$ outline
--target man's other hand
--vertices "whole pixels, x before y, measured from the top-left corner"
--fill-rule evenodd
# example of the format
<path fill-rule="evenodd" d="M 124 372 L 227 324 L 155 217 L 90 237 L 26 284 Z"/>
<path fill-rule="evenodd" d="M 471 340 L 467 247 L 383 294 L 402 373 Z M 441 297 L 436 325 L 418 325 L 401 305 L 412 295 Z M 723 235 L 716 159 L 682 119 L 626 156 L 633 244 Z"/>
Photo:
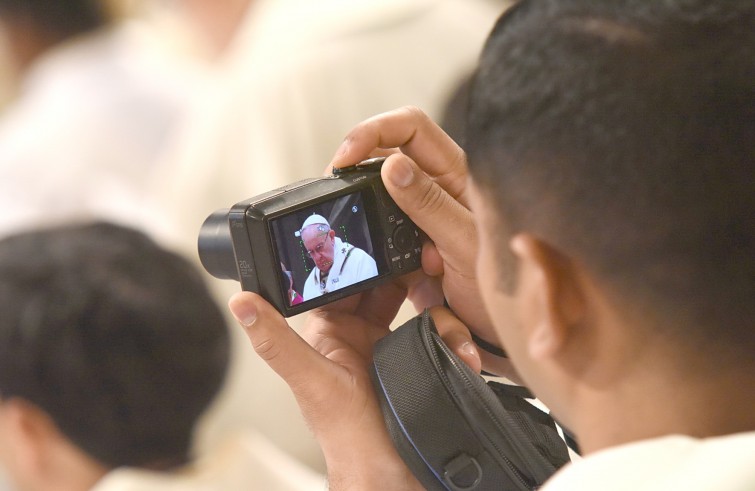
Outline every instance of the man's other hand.
<path fill-rule="evenodd" d="M 389 332 L 389 326 L 407 293 L 399 285 L 387 284 L 370 291 L 350 297 L 310 312 L 301 337 L 289 327 L 284 318 L 260 296 L 247 292 L 236 293 L 229 301 L 231 311 L 246 332 L 256 352 L 291 388 L 304 417 L 321 447 L 327 464 L 330 490 L 358 489 L 363 490 L 417 490 L 421 488 L 394 448 L 386 428 L 368 372 L 374 342 Z"/>

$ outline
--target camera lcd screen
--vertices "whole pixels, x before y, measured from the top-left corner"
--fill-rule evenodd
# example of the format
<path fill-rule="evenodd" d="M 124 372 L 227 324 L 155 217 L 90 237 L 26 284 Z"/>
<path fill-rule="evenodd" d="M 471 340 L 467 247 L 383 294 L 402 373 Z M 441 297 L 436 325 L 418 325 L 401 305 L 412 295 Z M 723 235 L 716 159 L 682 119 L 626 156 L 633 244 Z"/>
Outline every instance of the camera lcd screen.
<path fill-rule="evenodd" d="M 380 227 L 370 224 L 371 209 L 374 205 L 372 193 L 360 191 L 293 211 L 270 222 L 273 241 L 280 263 L 280 279 L 281 287 L 290 307 L 327 295 L 333 292 L 379 276 L 387 272 L 387 264 L 382 249 L 380 237 Z"/>

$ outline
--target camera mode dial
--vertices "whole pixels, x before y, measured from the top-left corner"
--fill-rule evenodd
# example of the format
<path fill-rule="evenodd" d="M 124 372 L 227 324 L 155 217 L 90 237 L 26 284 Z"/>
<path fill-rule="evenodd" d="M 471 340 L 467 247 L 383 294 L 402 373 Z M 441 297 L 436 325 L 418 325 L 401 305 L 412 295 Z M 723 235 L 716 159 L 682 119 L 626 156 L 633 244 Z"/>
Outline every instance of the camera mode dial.
<path fill-rule="evenodd" d="M 416 230 L 406 225 L 402 224 L 395 229 L 393 235 L 393 243 L 399 252 L 406 253 L 411 251 L 415 248 L 416 240 Z"/>

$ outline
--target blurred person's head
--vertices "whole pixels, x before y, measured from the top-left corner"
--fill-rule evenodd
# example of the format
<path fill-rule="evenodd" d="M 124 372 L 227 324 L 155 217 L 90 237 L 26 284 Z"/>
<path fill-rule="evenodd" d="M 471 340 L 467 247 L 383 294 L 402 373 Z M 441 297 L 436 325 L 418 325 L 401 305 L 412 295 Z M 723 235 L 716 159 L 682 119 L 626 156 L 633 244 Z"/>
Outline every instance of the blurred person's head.
<path fill-rule="evenodd" d="M 612 420 L 610 403 L 624 397 L 624 407 L 637 402 L 643 393 L 654 396 L 666 389 L 678 396 L 686 391 L 724 390 L 752 398 L 755 302 L 755 56 L 755 3 L 748 1 L 547 0 L 522 2 L 503 16 L 488 40 L 472 90 L 466 137 L 481 243 L 478 270 L 483 295 L 502 342 L 526 382 L 568 427 L 576 424 L 577 437 L 601 413 Z M 752 428 L 751 403 L 742 407 L 706 407 L 699 426 L 687 434 L 699 436 Z M 636 427 L 612 419 L 617 439 Z M 643 428 L 646 438 L 668 421 L 656 418 L 657 429 Z"/>
<path fill-rule="evenodd" d="M 14 63 L 22 70 L 41 54 L 51 47 L 76 36 L 96 30 L 108 24 L 111 19 L 111 12 L 103 0 L 0 0 L 0 25 L 6 33 L 9 43 L 9 47 Z"/>
<path fill-rule="evenodd" d="M 174 11 L 177 6 L 182 10 L 184 15 L 207 47 L 211 55 L 215 56 L 223 53 L 229 46 L 242 28 L 246 15 L 255 0 L 180 0 L 176 6 L 175 1 L 171 7 Z"/>
<path fill-rule="evenodd" d="M 195 268 L 184 259 L 161 248 L 139 232 L 103 223 L 26 232 L 0 241 L 0 459 L 20 490 L 86 490 L 109 470 L 123 465 L 164 471 L 188 463 L 195 425 L 222 386 L 229 359 L 229 335 L 222 315 Z"/>

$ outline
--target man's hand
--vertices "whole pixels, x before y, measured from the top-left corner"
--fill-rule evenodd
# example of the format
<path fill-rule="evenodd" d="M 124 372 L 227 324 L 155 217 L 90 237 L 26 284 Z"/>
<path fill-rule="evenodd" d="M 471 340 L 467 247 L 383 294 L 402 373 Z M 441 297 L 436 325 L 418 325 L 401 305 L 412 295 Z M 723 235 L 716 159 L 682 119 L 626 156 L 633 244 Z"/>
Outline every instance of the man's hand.
<path fill-rule="evenodd" d="M 442 292 L 433 294 L 426 289 L 436 287 L 438 282 L 420 281 L 410 288 L 408 296 L 418 310 L 438 304 L 437 299 L 445 297 L 449 305 L 464 324 L 474 331 L 476 335 L 494 345 L 498 344 L 497 337 L 482 303 L 476 281 L 475 264 L 478 247 L 475 226 L 469 207 L 467 193 L 468 174 L 466 156 L 458 145 L 420 110 L 408 107 L 382 114 L 362 122 L 350 132 L 331 163 L 334 167 L 342 167 L 376 155 L 389 155 L 382 167 L 382 177 L 388 191 L 399 206 L 433 241 L 423 246 L 422 265 L 427 276 L 441 278 Z M 487 371 L 500 373 L 509 367 L 495 367 L 501 360 L 489 355 L 483 355 Z M 464 336 L 455 336 L 445 341 L 457 353 L 470 346 L 456 343 L 463 342 Z M 429 299 L 435 299 L 436 303 L 427 303 Z"/>
<path fill-rule="evenodd" d="M 245 291 L 234 295 L 229 302 L 230 309 L 249 337 L 256 352 L 291 388 L 304 417 L 322 448 L 328 468 L 329 490 L 359 489 L 363 490 L 380 489 L 411 490 L 422 489 L 395 450 L 386 429 L 369 375 L 373 344 L 390 331 L 389 326 L 407 293 L 400 285 L 391 283 L 311 311 L 301 338 L 288 326 L 284 318 L 260 296 Z"/>
<path fill-rule="evenodd" d="M 407 293 L 400 283 L 390 283 L 311 311 L 301 337 L 288 326 L 284 318 L 260 296 L 249 292 L 236 293 L 229 301 L 231 311 L 246 332 L 256 352 L 291 388 L 304 417 L 321 447 L 327 463 L 329 490 L 364 489 L 418 490 L 422 488 L 398 455 L 387 432 L 369 374 L 374 343 L 389 332 L 389 326 Z M 461 346 L 472 347 L 468 329 L 448 310 L 438 306 L 431 311 L 438 332 L 447 340 L 456 341 Z M 472 348 L 472 352 L 462 350 L 462 356 L 471 367 L 479 371 L 481 361 Z"/>

